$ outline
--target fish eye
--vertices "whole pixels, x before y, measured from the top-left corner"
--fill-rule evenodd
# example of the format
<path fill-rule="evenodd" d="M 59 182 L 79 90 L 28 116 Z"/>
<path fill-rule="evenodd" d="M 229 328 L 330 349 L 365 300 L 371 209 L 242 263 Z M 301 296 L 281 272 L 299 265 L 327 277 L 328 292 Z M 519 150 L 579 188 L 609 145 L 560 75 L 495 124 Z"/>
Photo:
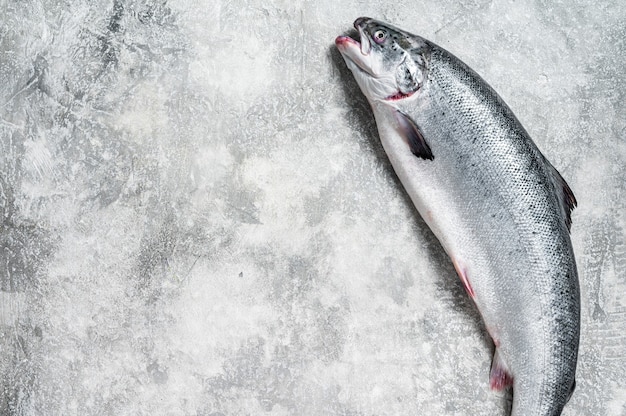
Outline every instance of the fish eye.
<path fill-rule="evenodd" d="M 373 40 L 374 38 L 375 42 L 380 44 L 380 43 L 384 42 L 387 36 L 387 32 L 381 29 L 378 30 L 373 33 Z"/>

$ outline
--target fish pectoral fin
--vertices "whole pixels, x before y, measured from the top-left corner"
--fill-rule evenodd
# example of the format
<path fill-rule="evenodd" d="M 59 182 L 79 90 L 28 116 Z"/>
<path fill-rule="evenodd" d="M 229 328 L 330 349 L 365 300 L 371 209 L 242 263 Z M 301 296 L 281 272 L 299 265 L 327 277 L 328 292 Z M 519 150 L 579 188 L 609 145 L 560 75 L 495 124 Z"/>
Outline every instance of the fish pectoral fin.
<path fill-rule="evenodd" d="M 416 156 L 423 159 L 430 160 L 434 159 L 432 152 L 422 133 L 416 123 L 411 118 L 401 111 L 396 109 L 395 112 L 395 116 L 399 132 L 405 139 L 412 153 Z"/>
<path fill-rule="evenodd" d="M 510 386 L 512 386 L 513 382 L 513 378 L 510 374 L 508 368 L 500 356 L 498 348 L 496 348 L 492 362 L 490 374 L 490 388 L 494 390 L 500 391 Z"/>

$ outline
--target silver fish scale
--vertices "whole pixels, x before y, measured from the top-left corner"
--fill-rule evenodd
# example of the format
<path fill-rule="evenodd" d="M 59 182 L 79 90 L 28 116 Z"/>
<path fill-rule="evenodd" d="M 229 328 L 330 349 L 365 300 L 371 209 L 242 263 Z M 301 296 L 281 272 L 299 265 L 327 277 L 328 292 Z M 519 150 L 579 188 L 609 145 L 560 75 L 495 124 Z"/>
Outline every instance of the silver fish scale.
<path fill-rule="evenodd" d="M 492 252 L 484 268 L 492 271 L 495 286 L 510 287 L 512 278 L 515 289 L 496 294 L 502 299 L 491 299 L 489 293 L 485 304 L 477 303 L 488 327 L 501 327 L 503 347 L 515 376 L 514 393 L 514 415 L 559 415 L 568 399 L 575 375 L 578 347 L 580 312 L 579 287 L 575 262 L 566 221 L 566 210 L 556 172 L 537 148 L 506 104 L 478 75 L 458 59 L 436 45 L 427 43 L 431 49 L 428 78 L 424 85 L 418 102 L 407 113 L 414 118 L 431 147 L 435 159 L 431 162 L 446 172 L 445 184 L 458 193 L 460 207 L 474 236 L 490 236 L 483 245 Z M 502 319 L 521 320 L 519 324 L 512 323 L 509 330 L 497 322 Z M 515 292 L 529 291 L 524 297 Z"/>

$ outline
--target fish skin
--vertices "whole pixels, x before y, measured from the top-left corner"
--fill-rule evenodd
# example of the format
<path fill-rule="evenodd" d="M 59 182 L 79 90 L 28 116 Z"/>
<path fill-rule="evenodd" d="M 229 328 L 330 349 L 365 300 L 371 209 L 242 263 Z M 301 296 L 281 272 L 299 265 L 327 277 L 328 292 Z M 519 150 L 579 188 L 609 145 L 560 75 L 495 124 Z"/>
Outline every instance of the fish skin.
<path fill-rule="evenodd" d="M 580 331 L 580 299 L 577 269 L 569 233 L 571 209 L 577 204 L 572 191 L 560 175 L 541 153 L 508 106 L 484 80 L 458 58 L 432 42 L 382 22 L 360 17 L 354 24 L 361 37 L 361 43 L 344 35 L 336 38 L 336 44 L 373 110 L 382 143 L 395 171 L 420 214 L 442 244 L 480 313 L 496 348 L 492 371 L 491 387 L 500 388 L 513 383 L 512 416 L 559 416 L 574 389 Z"/>

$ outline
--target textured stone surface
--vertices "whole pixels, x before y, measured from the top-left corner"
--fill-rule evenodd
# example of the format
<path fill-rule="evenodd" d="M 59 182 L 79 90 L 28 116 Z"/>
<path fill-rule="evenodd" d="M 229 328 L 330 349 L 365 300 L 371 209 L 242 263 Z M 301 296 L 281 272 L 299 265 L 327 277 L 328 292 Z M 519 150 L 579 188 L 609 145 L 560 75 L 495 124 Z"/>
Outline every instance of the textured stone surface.
<path fill-rule="evenodd" d="M 505 415 L 511 398 L 488 390 L 491 346 L 472 303 L 468 300 L 445 253 L 415 211 L 398 182 L 379 143 L 371 111 L 333 45 L 334 37 L 349 30 L 354 18 L 364 15 L 385 20 L 437 42 L 470 64 L 504 97 L 542 150 L 567 179 L 580 203 L 573 216 L 572 236 L 580 270 L 583 318 L 577 390 L 563 415 L 626 415 L 626 106 L 625 67 L 626 7 L 622 2 L 474 1 L 234 1 L 18 1 L 0 0 L 0 415 L 41 415 Z"/>

